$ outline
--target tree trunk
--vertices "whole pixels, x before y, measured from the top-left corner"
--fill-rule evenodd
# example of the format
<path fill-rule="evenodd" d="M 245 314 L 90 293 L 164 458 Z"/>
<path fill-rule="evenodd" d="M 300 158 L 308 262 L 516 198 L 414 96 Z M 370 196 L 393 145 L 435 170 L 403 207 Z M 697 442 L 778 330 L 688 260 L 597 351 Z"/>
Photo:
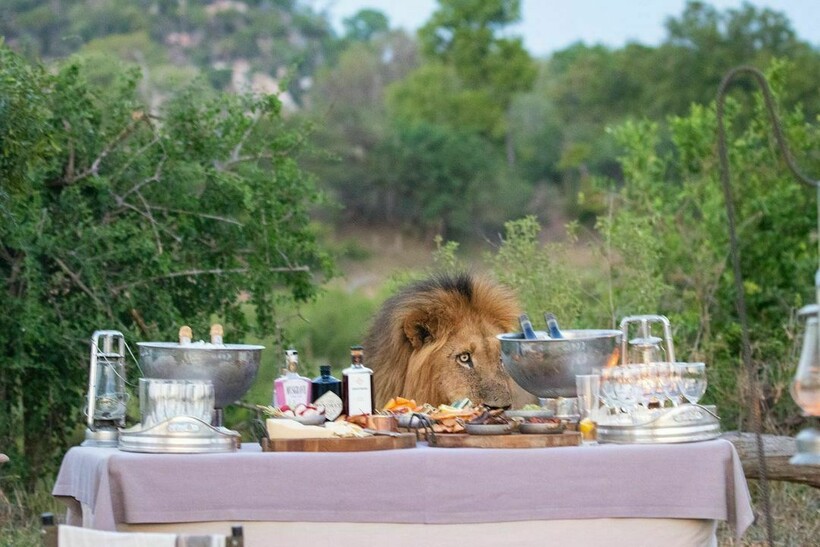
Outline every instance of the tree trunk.
<path fill-rule="evenodd" d="M 796 445 L 794 437 L 778 436 L 766 434 L 762 436 L 768 479 L 805 484 L 815 487 L 820 489 L 820 466 L 796 466 L 789 464 L 789 459 L 796 453 Z M 733 431 L 722 434 L 722 438 L 730 441 L 734 445 L 742 464 L 745 476 L 751 479 L 760 479 L 758 461 L 756 437 L 754 433 Z"/>

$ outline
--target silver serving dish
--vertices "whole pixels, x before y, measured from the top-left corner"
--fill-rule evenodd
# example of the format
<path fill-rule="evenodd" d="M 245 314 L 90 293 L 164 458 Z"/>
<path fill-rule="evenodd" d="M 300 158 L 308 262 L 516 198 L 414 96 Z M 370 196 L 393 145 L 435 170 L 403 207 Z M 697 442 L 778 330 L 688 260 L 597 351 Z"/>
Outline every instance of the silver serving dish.
<path fill-rule="evenodd" d="M 209 453 L 232 452 L 238 449 L 241 441 L 240 435 L 235 431 L 221 427 L 214 427 L 196 418 L 185 416 L 178 416 L 158 424 L 145 428 L 141 424 L 121 431 L 119 438 L 119 449 L 123 451 L 147 453 Z"/>
<path fill-rule="evenodd" d="M 561 433 L 566 429 L 566 425 L 563 421 L 556 423 L 521 423 L 518 427 L 518 431 L 523 434 L 556 434 Z"/>
<path fill-rule="evenodd" d="M 576 375 L 591 374 L 593 369 L 616 365 L 620 359 L 622 330 L 562 330 L 563 339 L 525 339 L 522 333 L 509 333 L 498 335 L 501 346 L 501 361 L 504 368 L 519 386 L 540 398 L 576 397 Z M 545 337 L 547 333 L 539 333 Z"/>
<path fill-rule="evenodd" d="M 210 380 L 214 386 L 214 406 L 219 409 L 238 400 L 250 389 L 256 377 L 260 362 L 262 346 L 258 345 L 226 344 L 211 344 L 199 342 L 184 344 L 160 342 L 138 342 L 140 355 L 139 360 L 142 373 L 145 378 L 184 380 Z"/>
<path fill-rule="evenodd" d="M 534 410 L 504 410 L 504 416 L 508 418 L 520 418 L 524 419 L 529 418 L 550 418 L 555 416 L 555 412 L 547 407 L 542 409 Z"/>
<path fill-rule="evenodd" d="M 513 429 L 512 424 L 473 424 L 465 423 L 464 428 L 466 433 L 472 435 L 505 435 L 510 433 Z"/>
<path fill-rule="evenodd" d="M 666 409 L 656 413 L 648 413 L 636 423 L 624 423 L 617 417 L 600 418 L 597 424 L 597 439 L 599 443 L 636 444 L 681 443 L 709 440 L 719 437 L 721 433 L 720 422 L 714 406 L 684 404 L 677 407 Z"/>

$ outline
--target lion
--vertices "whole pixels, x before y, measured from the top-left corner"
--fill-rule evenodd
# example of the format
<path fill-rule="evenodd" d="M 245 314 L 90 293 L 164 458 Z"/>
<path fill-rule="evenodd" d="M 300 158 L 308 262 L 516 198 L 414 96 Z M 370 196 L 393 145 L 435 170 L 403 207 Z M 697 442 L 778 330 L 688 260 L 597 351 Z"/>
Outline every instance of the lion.
<path fill-rule="evenodd" d="M 501 367 L 499 334 L 513 331 L 518 326 L 519 306 L 513 291 L 484 277 L 464 273 L 455 275 L 439 274 L 406 286 L 386 301 L 374 317 L 364 340 L 365 362 L 374 372 L 376 408 L 382 408 L 391 397 L 400 396 L 436 406 L 465 398 L 492 407 L 509 407 L 515 400 L 529 399 Z"/>

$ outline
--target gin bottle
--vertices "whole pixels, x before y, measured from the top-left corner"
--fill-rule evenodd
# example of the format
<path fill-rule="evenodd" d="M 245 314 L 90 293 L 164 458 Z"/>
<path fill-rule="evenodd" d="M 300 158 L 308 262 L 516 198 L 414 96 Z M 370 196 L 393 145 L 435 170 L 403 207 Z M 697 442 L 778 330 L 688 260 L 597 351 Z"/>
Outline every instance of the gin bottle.
<path fill-rule="evenodd" d="M 343 411 L 347 416 L 368 415 L 373 413 L 374 406 L 374 394 L 373 371 L 363 365 L 363 346 L 352 346 L 351 351 L 351 365 L 342 371 Z"/>
<path fill-rule="evenodd" d="M 331 421 L 336 419 L 343 411 L 343 399 L 342 382 L 331 375 L 331 367 L 323 364 L 320 368 L 320 376 L 312 380 L 312 390 L 313 404 L 324 409 L 326 418 Z"/>
<path fill-rule="evenodd" d="M 279 408 L 286 406 L 290 408 L 295 408 L 298 404 L 307 405 L 311 400 L 311 379 L 299 375 L 298 370 L 298 352 L 292 348 L 285 351 L 286 361 L 286 365 L 282 375 L 274 381 L 274 387 L 273 406 Z"/>

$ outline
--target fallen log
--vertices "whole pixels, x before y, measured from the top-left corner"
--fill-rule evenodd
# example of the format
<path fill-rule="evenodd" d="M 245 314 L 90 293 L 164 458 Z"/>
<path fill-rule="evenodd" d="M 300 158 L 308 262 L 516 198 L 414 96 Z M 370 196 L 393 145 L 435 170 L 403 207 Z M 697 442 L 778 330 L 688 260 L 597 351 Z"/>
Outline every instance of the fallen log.
<path fill-rule="evenodd" d="M 820 489 L 820 466 L 795 466 L 790 464 L 789 459 L 796 453 L 796 443 L 793 437 L 764 434 L 762 438 L 768 479 L 796 483 L 806 484 Z M 750 479 L 760 479 L 756 437 L 755 433 L 733 431 L 725 433 L 720 437 L 732 442 L 739 456 L 746 477 Z"/>

